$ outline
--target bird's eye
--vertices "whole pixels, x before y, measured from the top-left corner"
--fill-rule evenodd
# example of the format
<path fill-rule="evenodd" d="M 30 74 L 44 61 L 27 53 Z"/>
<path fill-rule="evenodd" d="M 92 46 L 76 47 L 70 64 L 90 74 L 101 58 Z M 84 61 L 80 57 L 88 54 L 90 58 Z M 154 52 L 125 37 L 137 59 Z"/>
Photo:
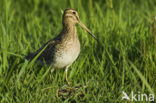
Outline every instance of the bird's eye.
<path fill-rule="evenodd" d="M 71 13 L 75 15 L 76 13 L 77 12 L 73 12 Z"/>

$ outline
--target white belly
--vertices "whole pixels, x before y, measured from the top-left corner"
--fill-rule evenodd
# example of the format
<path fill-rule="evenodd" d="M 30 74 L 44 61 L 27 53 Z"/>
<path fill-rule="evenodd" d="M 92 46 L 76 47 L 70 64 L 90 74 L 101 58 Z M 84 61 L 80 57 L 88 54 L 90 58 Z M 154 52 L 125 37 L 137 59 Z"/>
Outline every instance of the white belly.
<path fill-rule="evenodd" d="M 78 40 L 78 43 L 74 44 L 73 42 L 68 48 L 67 46 L 66 50 L 62 50 L 57 53 L 55 57 L 55 61 L 53 65 L 55 68 L 63 68 L 72 64 L 77 58 L 80 52 L 80 44 Z"/>

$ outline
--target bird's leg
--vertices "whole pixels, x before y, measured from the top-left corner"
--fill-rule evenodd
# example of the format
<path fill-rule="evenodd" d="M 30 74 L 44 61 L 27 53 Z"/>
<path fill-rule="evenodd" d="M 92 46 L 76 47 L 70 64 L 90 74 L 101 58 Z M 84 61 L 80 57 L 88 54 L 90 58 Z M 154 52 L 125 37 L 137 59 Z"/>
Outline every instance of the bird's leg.
<path fill-rule="evenodd" d="M 65 79 L 68 86 L 69 86 L 69 84 L 67 76 L 68 68 L 69 67 L 68 65 L 65 69 Z"/>
<path fill-rule="evenodd" d="M 50 71 L 52 72 L 50 73 L 53 73 L 55 69 L 52 67 Z"/>
<path fill-rule="evenodd" d="M 55 68 L 52 67 L 52 65 L 47 69 L 49 69 L 48 72 L 49 70 L 51 74 L 54 72 Z M 50 74 L 50 78 L 52 78 L 52 74 L 51 76 Z"/>

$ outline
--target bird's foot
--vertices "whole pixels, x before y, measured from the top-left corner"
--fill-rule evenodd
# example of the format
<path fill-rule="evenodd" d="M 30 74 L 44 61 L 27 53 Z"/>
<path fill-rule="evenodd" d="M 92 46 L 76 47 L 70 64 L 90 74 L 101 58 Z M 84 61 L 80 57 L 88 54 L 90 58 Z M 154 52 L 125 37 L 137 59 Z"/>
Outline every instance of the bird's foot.
<path fill-rule="evenodd" d="M 80 88 L 85 88 L 86 90 L 87 86 L 83 86 L 79 83 L 77 84 L 76 85 L 71 87 L 72 86 L 69 86 L 65 85 L 58 90 L 58 96 L 63 98 L 64 99 L 68 98 L 76 94 L 80 96 L 84 96 L 84 94 L 81 90 Z"/>
<path fill-rule="evenodd" d="M 69 86 L 70 86 L 69 82 L 67 81 L 69 80 L 66 80 L 66 84 Z"/>

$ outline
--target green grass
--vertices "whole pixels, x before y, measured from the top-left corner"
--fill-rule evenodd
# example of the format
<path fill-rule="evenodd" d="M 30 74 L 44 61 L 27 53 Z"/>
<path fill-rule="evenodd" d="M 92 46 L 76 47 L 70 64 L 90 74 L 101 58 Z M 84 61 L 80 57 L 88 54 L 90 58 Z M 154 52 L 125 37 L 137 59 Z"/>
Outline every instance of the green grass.
<path fill-rule="evenodd" d="M 156 58 L 154 58 L 154 45 L 150 26 L 154 15 L 156 15 L 156 0 L 150 0 L 100 0 L 47 0 L 0 0 L 0 99 L 1 103 L 36 103 L 73 102 L 114 103 L 127 103 L 126 100 L 121 101 L 122 96 L 122 91 L 125 91 L 129 96 L 132 91 L 137 94 L 138 92 L 147 94 L 156 93 Z M 24 59 L 24 55 L 28 55 L 28 52 L 33 52 L 39 48 L 51 38 L 55 37 L 61 30 L 62 26 L 62 11 L 67 8 L 73 8 L 79 11 L 80 20 L 99 38 L 99 44 L 84 30 L 77 25 L 78 32 L 81 45 L 81 51 L 79 57 L 69 68 L 68 77 L 71 86 L 76 86 L 79 82 L 83 85 L 70 96 L 68 96 L 64 99 L 58 96 L 58 90 L 66 85 L 64 69 L 56 70 L 52 73 L 50 73 L 50 67 L 37 65 L 34 61 L 30 62 Z M 84 96 L 79 96 L 80 92 L 82 92 Z M 87 85 L 87 89 L 83 87 Z M 156 95 L 155 96 L 155 102 L 156 100 Z"/>

